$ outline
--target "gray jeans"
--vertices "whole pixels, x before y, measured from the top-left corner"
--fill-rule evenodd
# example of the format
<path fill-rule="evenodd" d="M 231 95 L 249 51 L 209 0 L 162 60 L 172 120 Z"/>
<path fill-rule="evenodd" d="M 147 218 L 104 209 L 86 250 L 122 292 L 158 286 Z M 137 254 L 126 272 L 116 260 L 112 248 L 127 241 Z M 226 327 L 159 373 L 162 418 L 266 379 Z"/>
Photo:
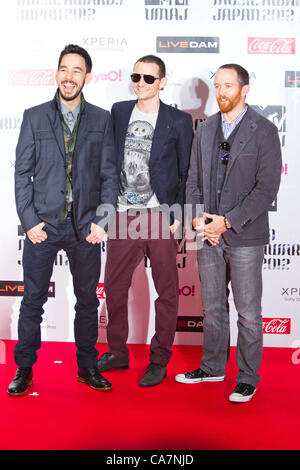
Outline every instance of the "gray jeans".
<path fill-rule="evenodd" d="M 256 386 L 260 379 L 258 372 L 261 362 L 263 339 L 261 307 L 262 287 L 262 267 L 264 252 L 264 246 L 240 247 L 229 247 L 221 240 L 219 246 L 211 246 L 206 243 L 198 252 L 198 259 L 204 314 L 203 329 L 204 333 L 203 346 L 203 355 L 201 363 L 201 369 L 208 373 L 215 375 L 225 375 L 225 367 L 228 359 L 230 340 L 228 291 L 228 285 L 230 280 L 235 306 L 238 313 L 237 364 L 239 371 L 236 381 L 240 383 L 246 383 Z"/>

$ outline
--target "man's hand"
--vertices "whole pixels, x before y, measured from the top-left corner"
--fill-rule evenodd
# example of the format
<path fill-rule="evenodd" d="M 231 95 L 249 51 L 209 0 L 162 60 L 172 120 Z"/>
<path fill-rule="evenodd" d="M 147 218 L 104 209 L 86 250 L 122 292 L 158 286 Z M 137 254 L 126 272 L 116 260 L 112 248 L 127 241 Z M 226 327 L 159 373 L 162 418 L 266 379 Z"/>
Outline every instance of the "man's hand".
<path fill-rule="evenodd" d="M 170 226 L 169 227 L 171 233 L 174 234 L 180 225 L 181 222 L 176 219 L 175 219 L 174 223 Z"/>
<path fill-rule="evenodd" d="M 204 217 L 195 217 L 192 222 L 193 228 L 199 233 L 196 235 L 200 236 L 203 236 L 204 232 L 204 228 L 205 222 Z"/>
<path fill-rule="evenodd" d="M 95 244 L 99 244 L 102 240 L 105 234 L 105 230 L 101 227 L 94 223 L 91 223 L 90 233 L 89 234 L 86 238 L 86 240 L 88 243 Z"/>
<path fill-rule="evenodd" d="M 193 228 L 198 231 L 197 236 L 201 236 L 203 241 L 207 240 L 210 244 L 214 246 L 219 244 L 219 238 L 221 234 L 227 230 L 224 223 L 224 218 L 225 217 L 213 214 L 205 213 L 204 212 L 203 217 L 198 217 L 193 219 Z M 208 218 L 212 221 L 207 224 L 205 223 Z"/>
<path fill-rule="evenodd" d="M 37 225 L 33 227 L 29 230 L 27 231 L 27 235 L 29 239 L 33 244 L 40 243 L 41 243 L 47 239 L 47 233 L 43 230 L 42 230 L 46 223 L 42 222 Z"/>
<path fill-rule="evenodd" d="M 231 226 L 227 220 L 227 224 L 228 228 L 226 228 L 224 221 L 224 216 L 216 215 L 214 214 L 204 213 L 203 217 L 206 221 L 206 219 L 212 219 L 210 220 L 212 221 L 205 225 L 204 230 L 204 236 L 203 240 L 207 240 L 211 242 L 210 243 L 214 245 L 218 243 L 219 237 L 229 228 L 231 228 Z"/>
<path fill-rule="evenodd" d="M 202 237 L 202 241 L 207 240 L 211 245 L 215 245 L 219 243 L 218 241 L 218 237 L 212 237 L 214 236 L 208 237 L 205 233 L 205 221 L 207 218 L 206 214 L 204 214 L 203 217 L 197 217 L 193 219 L 193 225 L 194 229 L 198 232 L 196 236 Z"/>

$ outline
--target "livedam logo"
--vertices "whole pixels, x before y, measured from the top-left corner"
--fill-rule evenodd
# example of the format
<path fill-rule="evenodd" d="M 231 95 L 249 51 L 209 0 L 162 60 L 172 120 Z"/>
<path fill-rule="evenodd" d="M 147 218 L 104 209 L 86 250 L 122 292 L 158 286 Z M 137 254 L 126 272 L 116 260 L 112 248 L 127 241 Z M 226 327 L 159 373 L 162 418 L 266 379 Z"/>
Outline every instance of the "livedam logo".
<path fill-rule="evenodd" d="M 161 36 L 156 38 L 156 52 L 169 53 L 219 53 L 219 37 L 169 37 Z"/>
<path fill-rule="evenodd" d="M 24 294 L 24 282 L 22 281 L 12 281 L 0 280 L 0 296 L 4 296 L 8 297 L 15 296 L 23 296 Z M 54 282 L 50 282 L 48 292 L 48 297 L 55 297 L 55 284 Z"/>

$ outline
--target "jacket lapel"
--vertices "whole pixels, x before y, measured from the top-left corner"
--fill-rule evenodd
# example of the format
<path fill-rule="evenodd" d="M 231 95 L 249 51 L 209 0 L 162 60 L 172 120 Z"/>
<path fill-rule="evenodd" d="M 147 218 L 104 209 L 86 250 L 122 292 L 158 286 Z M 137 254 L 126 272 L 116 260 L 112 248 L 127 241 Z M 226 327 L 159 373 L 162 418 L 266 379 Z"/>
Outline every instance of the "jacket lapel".
<path fill-rule="evenodd" d="M 203 187 L 204 199 L 206 208 L 208 208 L 210 203 L 210 182 L 211 166 L 213 155 L 214 150 L 215 138 L 218 126 L 220 122 L 220 112 L 210 118 L 210 122 L 204 124 L 201 148 L 203 175 Z"/>
<path fill-rule="evenodd" d="M 225 186 L 234 164 L 236 160 L 239 156 L 247 144 L 252 138 L 257 128 L 257 124 L 251 117 L 251 112 L 249 108 L 241 122 L 233 143 L 232 147 L 230 151 L 230 158 L 227 169 L 225 178 L 224 185 Z"/>
<path fill-rule="evenodd" d="M 59 148 L 61 156 L 65 162 L 65 156 L 64 141 L 62 125 L 56 107 L 55 97 L 54 99 L 51 103 L 49 111 L 47 114 L 48 119 L 53 133 Z"/>
<path fill-rule="evenodd" d="M 137 101 L 136 100 L 128 102 L 128 105 L 123 112 L 119 114 L 119 127 L 117 130 L 116 134 L 118 137 L 117 143 L 118 149 L 119 149 L 117 153 L 119 162 L 119 167 L 121 167 L 124 159 L 124 155 L 126 135 L 127 133 L 129 121 L 134 107 Z"/>
<path fill-rule="evenodd" d="M 150 160 L 149 164 L 152 165 L 161 153 L 161 150 L 164 144 L 167 140 L 168 136 L 173 124 L 173 120 L 167 106 L 162 102 L 160 100 L 160 105 L 157 120 L 153 137 L 151 149 Z"/>
<path fill-rule="evenodd" d="M 89 116 L 88 109 L 88 104 L 89 103 L 85 102 L 85 106 L 81 116 L 79 124 L 76 139 L 75 152 L 76 154 L 78 150 L 85 140 L 87 135 L 88 123 Z"/>

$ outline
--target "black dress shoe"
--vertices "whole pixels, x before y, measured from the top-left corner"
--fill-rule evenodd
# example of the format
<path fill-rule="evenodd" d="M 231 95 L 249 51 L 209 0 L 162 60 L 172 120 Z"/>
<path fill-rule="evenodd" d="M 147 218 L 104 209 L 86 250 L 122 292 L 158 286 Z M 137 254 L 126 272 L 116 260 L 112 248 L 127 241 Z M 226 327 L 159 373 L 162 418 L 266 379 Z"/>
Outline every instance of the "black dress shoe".
<path fill-rule="evenodd" d="M 146 372 L 142 378 L 139 383 L 140 386 L 145 387 L 149 387 L 154 386 L 160 384 L 167 374 L 166 371 L 166 367 L 163 366 L 159 364 L 154 363 L 150 363 L 146 371 Z"/>
<path fill-rule="evenodd" d="M 12 382 L 10 383 L 7 391 L 9 395 L 14 396 L 20 396 L 24 395 L 28 391 L 28 387 L 32 385 L 33 381 L 32 379 L 33 377 L 32 367 L 18 367 L 14 378 Z"/>
<path fill-rule="evenodd" d="M 116 369 L 128 369 L 129 365 L 129 359 L 121 358 L 116 357 L 114 354 L 108 352 L 103 354 L 98 362 L 98 369 L 101 373 L 102 372 L 115 368 Z"/>
<path fill-rule="evenodd" d="M 109 390 L 112 388 L 112 384 L 101 375 L 96 367 L 92 368 L 79 368 L 78 370 L 78 374 L 77 378 L 79 382 L 88 384 L 90 387 L 96 390 L 104 391 Z"/>

